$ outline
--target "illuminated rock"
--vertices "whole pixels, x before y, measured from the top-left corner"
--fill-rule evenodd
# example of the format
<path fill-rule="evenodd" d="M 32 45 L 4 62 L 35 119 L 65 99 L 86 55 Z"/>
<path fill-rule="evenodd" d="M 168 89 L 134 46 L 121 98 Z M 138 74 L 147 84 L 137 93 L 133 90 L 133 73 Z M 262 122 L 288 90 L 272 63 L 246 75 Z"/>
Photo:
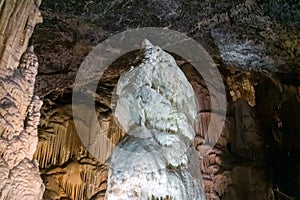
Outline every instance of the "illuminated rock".
<path fill-rule="evenodd" d="M 187 199 L 200 200 L 204 199 L 204 193 L 200 170 L 199 161 L 193 147 L 193 142 L 195 135 L 194 129 L 196 122 L 197 110 L 193 90 L 182 71 L 180 70 L 172 56 L 168 54 L 158 47 L 152 45 L 149 41 L 145 40 L 143 44 L 142 52 L 136 61 L 140 63 L 136 68 L 132 67 L 129 71 L 122 75 L 118 82 L 116 91 L 117 101 L 115 111 L 115 116 L 122 127 L 126 132 L 126 136 L 117 146 L 112 155 L 108 183 L 108 188 L 106 194 L 106 199 L 180 199 L 182 200 Z"/>

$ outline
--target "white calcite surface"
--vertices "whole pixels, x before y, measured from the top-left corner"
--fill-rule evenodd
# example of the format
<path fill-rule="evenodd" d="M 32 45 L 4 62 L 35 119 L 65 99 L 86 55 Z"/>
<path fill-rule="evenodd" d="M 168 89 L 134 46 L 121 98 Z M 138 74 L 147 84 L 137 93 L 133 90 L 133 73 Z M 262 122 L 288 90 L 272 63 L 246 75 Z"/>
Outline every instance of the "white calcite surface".
<path fill-rule="evenodd" d="M 150 199 L 200 200 L 205 199 L 198 158 L 193 147 L 193 142 L 195 134 L 194 130 L 197 111 L 193 89 L 171 55 L 165 52 L 161 48 L 152 45 L 149 41 L 145 40 L 143 44 L 141 53 L 137 60 L 138 66 L 132 68 L 121 76 L 117 85 L 116 92 L 117 99 L 116 101 L 115 116 L 119 123 L 126 132 L 126 136 L 116 147 L 111 158 L 106 199 L 111 200 L 117 199 L 122 200 L 129 199 L 133 200 Z"/>

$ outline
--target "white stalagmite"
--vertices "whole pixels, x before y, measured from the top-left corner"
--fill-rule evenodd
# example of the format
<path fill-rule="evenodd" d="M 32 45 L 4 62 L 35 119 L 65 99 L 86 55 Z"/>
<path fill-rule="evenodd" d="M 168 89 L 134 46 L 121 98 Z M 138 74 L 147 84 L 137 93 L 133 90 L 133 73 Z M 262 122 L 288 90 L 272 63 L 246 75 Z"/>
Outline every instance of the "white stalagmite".
<path fill-rule="evenodd" d="M 119 123 L 126 132 L 126 136 L 116 147 L 111 158 L 106 199 L 111 200 L 123 200 L 127 199 L 134 200 L 160 199 L 193 200 L 205 200 L 204 192 L 200 170 L 199 161 L 194 149 L 193 144 L 195 133 L 194 129 L 196 122 L 197 111 L 193 89 L 183 73 L 177 65 L 173 57 L 158 47 L 152 45 L 149 41 L 145 40 L 143 44 L 141 55 L 138 58 L 139 65 L 122 75 L 117 85 L 116 92 L 118 99 L 116 103 L 115 116 Z"/>

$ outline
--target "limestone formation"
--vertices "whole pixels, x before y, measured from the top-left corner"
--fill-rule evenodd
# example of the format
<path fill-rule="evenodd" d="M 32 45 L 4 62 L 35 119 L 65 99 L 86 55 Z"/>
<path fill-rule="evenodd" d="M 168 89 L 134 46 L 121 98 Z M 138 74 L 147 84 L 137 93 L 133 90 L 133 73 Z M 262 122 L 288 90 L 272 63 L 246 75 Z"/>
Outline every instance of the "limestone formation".
<path fill-rule="evenodd" d="M 38 163 L 32 158 L 38 142 L 38 133 L 37 128 L 40 118 L 40 109 L 42 102 L 38 97 L 33 95 L 34 87 L 34 82 L 37 71 L 38 64 L 36 56 L 31 52 L 26 51 L 23 56 L 20 62 L 19 69 L 15 69 L 13 75 L 0 78 L 1 84 L 1 107 L 1 116 L 0 120 L 1 126 L 1 138 L 0 142 L 1 162 L 1 171 L 6 172 L 3 177 L 3 179 L 0 196 L 1 199 L 41 199 L 44 190 L 44 186 L 39 174 Z M 22 71 L 18 70 L 22 68 Z"/>
<path fill-rule="evenodd" d="M 1 12 L 0 23 L 0 87 L 0 169 L 1 173 L 0 194 L 0 199 L 8 199 L 12 200 L 16 199 L 37 200 L 41 199 L 44 191 L 44 185 L 40 176 L 37 160 L 32 159 L 38 142 L 38 133 L 37 128 L 40 118 L 40 109 L 42 102 L 39 97 L 34 95 L 34 83 L 38 68 L 38 62 L 37 57 L 34 53 L 32 47 L 25 52 L 30 37 L 33 31 L 34 25 L 42 20 L 38 8 L 41 1 L 26 0 L 16 1 L 0 0 L 0 7 Z"/>
<path fill-rule="evenodd" d="M 1 0 L 0 3 L 1 16 L 0 21 L 1 34 L 0 35 L 0 74 L 11 74 L 18 65 L 21 57 L 27 48 L 28 42 L 33 32 L 34 28 L 36 24 L 42 22 L 41 14 L 39 10 L 39 6 L 42 0 L 21 0 L 15 1 L 5 0 Z"/>
<path fill-rule="evenodd" d="M 106 190 L 106 185 L 108 165 L 95 159 L 93 156 L 91 156 L 82 143 L 77 133 L 72 116 L 71 104 L 63 105 L 58 105 L 53 102 L 45 102 L 41 110 L 42 114 L 42 118 L 40 123 L 39 138 L 39 142 L 34 156 L 39 162 L 46 189 L 44 195 L 43 199 L 48 200 L 64 198 L 79 199 L 103 198 Z M 104 134 L 111 139 L 111 143 L 117 143 L 122 136 L 123 132 L 114 121 L 112 116 L 108 114 L 105 116 L 103 112 L 99 112 L 99 122 L 90 121 L 90 116 L 78 113 L 78 117 L 89 122 L 89 125 L 78 121 L 77 128 L 84 133 L 93 132 L 93 136 L 99 134 Z M 98 152 L 104 154 L 106 153 L 105 145 L 100 142 Z M 99 130 L 92 126 L 95 123 L 99 123 L 102 129 Z M 84 112 L 89 108 L 82 105 L 77 105 L 82 107 L 79 111 Z"/>
<path fill-rule="evenodd" d="M 204 193 L 199 165 L 197 167 L 198 159 L 193 147 L 193 142 L 195 134 L 194 130 L 196 122 L 197 111 L 193 89 L 182 72 L 177 65 L 174 59 L 160 48 L 152 45 L 149 41 L 145 40 L 143 46 L 139 65 L 122 75 L 118 82 L 116 92 L 117 98 L 116 102 L 115 115 L 119 123 L 126 132 L 124 139 L 119 143 L 114 151 L 111 159 L 106 199 L 180 199 L 185 199 L 204 200 Z"/>

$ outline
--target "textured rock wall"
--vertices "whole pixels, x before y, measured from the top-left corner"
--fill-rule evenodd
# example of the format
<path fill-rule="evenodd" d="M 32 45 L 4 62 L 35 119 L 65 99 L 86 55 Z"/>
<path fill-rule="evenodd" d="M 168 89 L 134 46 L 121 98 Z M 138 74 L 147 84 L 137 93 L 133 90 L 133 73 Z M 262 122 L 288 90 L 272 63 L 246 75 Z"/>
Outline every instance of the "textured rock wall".
<path fill-rule="evenodd" d="M 38 133 L 37 128 L 40 118 L 40 109 L 42 102 L 39 97 L 34 95 L 34 84 L 38 69 L 38 61 L 37 57 L 33 51 L 33 47 L 26 49 L 28 42 L 36 23 L 41 22 L 41 16 L 38 8 L 41 1 L 31 1 L 27 0 L 17 1 L 10 1 L 0 0 L 0 7 L 1 14 L 0 21 L 0 28 L 1 32 L 0 37 L 0 104 L 0 165 L 1 176 L 0 193 L 0 199 L 37 199 L 41 199 L 44 191 L 44 185 L 40 176 L 38 164 L 33 158 L 34 153 L 38 142 Z"/>

